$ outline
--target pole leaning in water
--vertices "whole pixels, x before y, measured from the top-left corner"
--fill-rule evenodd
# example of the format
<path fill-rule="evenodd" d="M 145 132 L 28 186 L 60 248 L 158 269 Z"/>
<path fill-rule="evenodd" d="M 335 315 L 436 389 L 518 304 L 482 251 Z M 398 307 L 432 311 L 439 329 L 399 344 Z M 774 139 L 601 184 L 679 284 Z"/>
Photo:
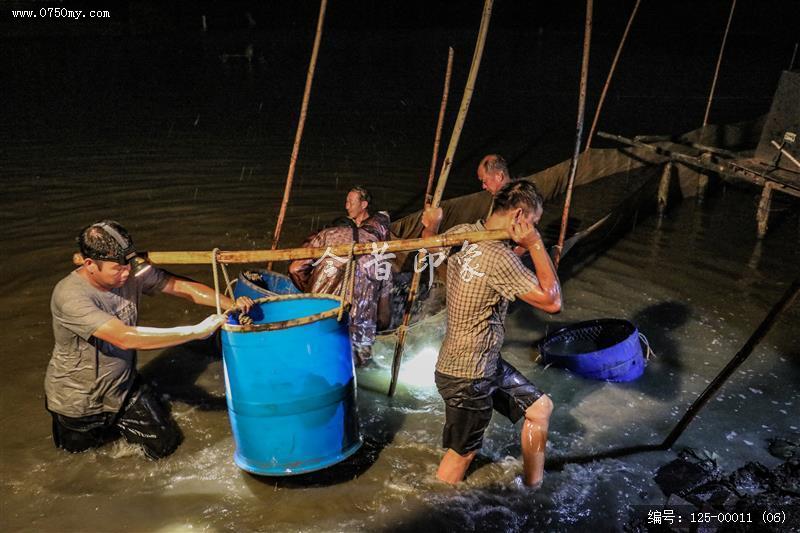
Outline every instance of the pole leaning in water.
<path fill-rule="evenodd" d="M 442 98 L 436 129 L 432 159 L 424 200 L 426 204 L 432 200 L 431 193 L 434 179 L 440 144 L 441 135 L 444 117 L 449 95 L 449 90 L 454 52 L 452 47 L 448 47 L 448 58 Z"/>
<path fill-rule="evenodd" d="M 410 320 L 414 304 L 418 294 L 421 273 L 416 273 L 416 267 L 412 278 L 401 324 L 397 330 L 397 337 L 393 359 L 392 372 L 393 379 L 390 384 L 388 395 L 393 397 L 396 386 L 395 372 L 399 372 L 399 363 L 404 345 L 405 337 Z M 453 53 L 453 48 L 449 47 L 443 95 L 438 119 L 431 164 L 424 202 L 423 209 L 432 201 L 431 193 L 437 160 L 443 122 L 449 91 L 449 85 L 452 71 Z M 426 254 L 419 252 L 413 261 L 424 260 Z M 397 364 L 397 371 L 394 370 Z"/>
<path fill-rule="evenodd" d="M 771 329 L 778 317 L 795 302 L 800 292 L 800 278 L 794 280 L 777 304 L 773 307 L 745 344 L 720 372 L 690 407 L 662 444 L 662 449 L 670 449 L 688 425 L 705 405 L 725 383 L 734 372 L 749 356 L 755 347 Z"/>
<path fill-rule="evenodd" d="M 293 180 L 306 118 L 310 96 L 320 44 L 326 9 L 327 0 L 321 0 L 317 26 L 311 57 L 308 70 L 299 119 L 292 152 L 282 201 L 273 238 L 272 249 L 277 249 L 292 187 Z M 267 269 L 272 269 L 270 263 Z"/>
<path fill-rule="evenodd" d="M 586 5 L 585 28 L 581 73 L 578 112 L 574 153 L 570 165 L 569 176 L 558 242 L 554 251 L 554 265 L 557 269 L 560 260 L 566 232 L 574 182 L 577 168 L 584 122 L 590 48 L 592 24 L 593 0 L 587 0 Z"/>
<path fill-rule="evenodd" d="M 491 16 L 493 0 L 485 0 L 481 22 L 470 69 L 462 98 L 460 109 L 454 127 L 433 198 L 430 205 L 435 208 L 439 206 L 452 164 L 453 159 L 467 115 L 480 65 Z M 400 368 L 406 332 L 410 321 L 411 311 L 417 295 L 421 275 L 421 271 L 415 267 L 407 300 L 402 323 L 398 330 L 398 335 L 393 358 L 391 380 L 387 396 L 393 396 L 396 389 Z M 414 261 L 425 261 L 425 254 L 421 251 Z"/>
<path fill-rule="evenodd" d="M 591 146 L 592 140 L 607 93 L 609 87 L 624 45 L 627 39 L 628 34 L 638 10 L 641 0 L 637 0 L 630 16 L 614 57 L 608 76 L 600 96 L 587 139 L 586 145 L 584 150 L 588 150 Z"/>
<path fill-rule="evenodd" d="M 703 120 L 703 126 L 707 125 L 714 94 L 725 46 L 736 4 L 736 0 L 733 0 L 730 11 L 721 46 L 717 61 L 714 75 Z"/>
<path fill-rule="evenodd" d="M 664 451 L 671 448 L 689 424 L 708 402 L 726 382 L 739 366 L 750 356 L 754 349 L 769 332 L 781 315 L 794 304 L 800 294 L 800 278 L 796 278 L 762 321 L 743 346 L 717 375 L 708 386 L 692 404 L 662 443 L 658 444 L 645 444 L 613 449 L 589 455 L 558 457 L 548 460 L 546 466 L 547 470 L 561 470 L 567 464 L 584 464 L 605 459 L 617 458 L 635 454 L 656 451 Z"/>

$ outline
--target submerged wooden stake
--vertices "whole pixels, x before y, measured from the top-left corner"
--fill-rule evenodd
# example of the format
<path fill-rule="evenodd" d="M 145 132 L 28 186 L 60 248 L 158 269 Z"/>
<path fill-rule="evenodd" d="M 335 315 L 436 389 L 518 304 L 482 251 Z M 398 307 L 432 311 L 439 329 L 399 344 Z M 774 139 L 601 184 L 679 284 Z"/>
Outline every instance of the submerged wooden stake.
<path fill-rule="evenodd" d="M 709 179 L 708 173 L 704 172 L 698 172 L 697 198 L 697 203 L 701 205 L 704 201 L 708 189 Z"/>
<path fill-rule="evenodd" d="M 310 96 L 320 44 L 326 8 L 327 4 L 327 0 L 321 0 L 317 26 L 310 62 L 307 73 L 306 81 L 298 124 L 297 128 L 287 176 L 283 198 L 280 209 L 273 238 L 272 247 L 273 251 L 277 248 L 291 192 L 293 180 L 306 118 Z"/>
<path fill-rule="evenodd" d="M 673 169 L 673 165 L 672 161 L 668 161 L 664 166 L 659 185 L 657 201 L 659 218 L 663 215 L 667 208 L 670 185 Z"/>
<path fill-rule="evenodd" d="M 699 204 L 702 204 L 705 198 L 707 191 L 710 178 L 708 172 L 704 171 L 698 171 L 697 194 L 697 198 L 696 202 Z M 705 152 L 700 155 L 700 159 L 707 162 L 711 162 L 711 153 Z"/>
<path fill-rule="evenodd" d="M 491 16 L 493 0 L 485 0 L 483 12 L 471 66 L 463 95 L 459 112 L 451 137 L 448 149 L 431 203 L 431 207 L 438 207 L 448 178 L 454 155 L 465 122 L 481 61 L 483 50 Z M 415 268 L 404 312 L 403 321 L 398 330 L 398 336 L 393 357 L 391 378 L 388 396 L 393 396 L 395 392 L 401 363 L 406 331 L 409 323 L 412 309 L 417 295 L 422 271 Z M 424 261 L 426 256 L 423 252 L 417 256 L 416 261 Z"/>
<path fill-rule="evenodd" d="M 756 215 L 758 231 L 757 235 L 759 239 L 763 239 L 766 234 L 768 226 L 768 221 L 772 196 L 772 187 L 771 182 L 766 182 L 763 187 L 761 197 L 758 206 Z"/>

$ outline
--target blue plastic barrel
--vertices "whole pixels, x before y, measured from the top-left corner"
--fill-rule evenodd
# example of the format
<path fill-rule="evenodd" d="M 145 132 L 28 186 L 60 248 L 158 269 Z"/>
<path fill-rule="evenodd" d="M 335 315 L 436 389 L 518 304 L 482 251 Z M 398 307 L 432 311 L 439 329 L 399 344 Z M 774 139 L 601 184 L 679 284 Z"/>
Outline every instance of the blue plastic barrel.
<path fill-rule="evenodd" d="M 539 344 L 543 364 L 565 368 L 586 378 L 617 382 L 633 381 L 644 373 L 645 363 L 640 342 L 638 328 L 628 321 L 620 319 L 599 319 L 577 323 L 558 330 L 548 335 Z"/>
<path fill-rule="evenodd" d="M 267 270 L 248 270 L 240 273 L 234 288 L 234 297 L 247 296 L 255 300 L 264 297 L 285 294 L 299 294 L 302 292 L 297 289 L 289 277 L 283 274 Z"/>
<path fill-rule="evenodd" d="M 234 456 L 235 463 L 242 469 L 255 474 L 273 476 L 294 475 L 328 467 L 355 453 L 361 445 L 356 403 L 356 385 L 347 320 L 337 321 L 341 299 L 332 295 L 300 294 L 264 298 L 248 313 L 253 319 L 253 325 L 224 324 L 221 333 L 228 409 L 236 450 Z"/>

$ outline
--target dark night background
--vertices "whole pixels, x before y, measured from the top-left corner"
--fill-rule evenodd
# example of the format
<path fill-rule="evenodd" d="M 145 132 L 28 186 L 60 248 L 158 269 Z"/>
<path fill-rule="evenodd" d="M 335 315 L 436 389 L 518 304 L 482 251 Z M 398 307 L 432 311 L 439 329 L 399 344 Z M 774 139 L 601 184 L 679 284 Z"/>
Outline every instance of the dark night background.
<path fill-rule="evenodd" d="M 123 133 L 152 139 L 169 132 L 244 134 L 243 143 L 253 142 L 268 127 L 282 151 L 290 152 L 319 6 L 319 2 L 40 2 L 4 1 L 0 10 L 2 92 L 6 105 L 0 134 L 58 142 L 115 138 Z M 448 119 L 443 136 L 449 135 L 470 63 L 482 7 L 482 1 L 342 2 L 330 1 L 302 149 L 307 154 L 337 135 L 347 139 L 375 133 L 390 140 L 423 170 L 438 109 L 447 45 L 456 49 Z M 495 3 L 482 66 L 454 170 L 469 173 L 483 150 L 500 151 L 511 159 L 514 173 L 525 174 L 567 158 L 574 138 L 585 2 L 515 2 L 501 0 Z M 600 129 L 626 135 L 683 132 L 700 126 L 731 1 L 724 0 L 656 2 L 644 0 L 619 63 L 600 122 Z M 749 120 L 767 112 L 782 69 L 787 68 L 798 38 L 800 1 L 738 1 L 711 113 L 711 123 Z M 595 2 L 587 106 L 587 128 L 618 43 L 634 1 Z M 111 19 L 11 19 L 11 9 L 109 9 Z M 245 69 L 234 59 L 221 66 L 219 57 L 244 53 L 247 45 L 253 45 L 253 68 Z M 351 119 L 331 119 L 326 111 L 334 107 Z M 201 32 L 201 16 L 206 15 L 208 32 Z"/>
<path fill-rule="evenodd" d="M 229 30 L 249 27 L 246 13 L 250 13 L 259 29 L 313 29 L 319 2 L 305 0 L 277 2 L 233 1 L 220 2 L 202 1 L 86 1 L 52 0 L 48 1 L 4 0 L 1 20 L 12 35 L 34 35 L 38 33 L 156 33 L 198 30 L 202 14 L 207 16 L 210 30 Z M 413 0 L 401 2 L 348 0 L 329 3 L 326 24 L 327 29 L 405 29 L 474 27 L 482 9 L 482 2 L 458 0 L 433 1 Z M 635 26 L 642 31 L 652 32 L 656 29 L 670 35 L 688 35 L 702 33 L 720 33 L 731 4 L 729 0 L 679 0 L 663 1 L 645 0 Z M 542 27 L 547 30 L 572 32 L 582 28 L 585 5 L 583 1 L 519 1 L 501 0 L 496 2 L 492 22 L 493 27 L 529 29 Z M 781 35 L 797 37 L 797 22 L 799 3 L 795 0 L 740 0 L 737 4 L 734 34 L 760 35 L 777 38 Z M 58 7 L 75 10 L 104 9 L 112 12 L 112 21 L 102 25 L 86 20 L 69 28 L 60 27 L 55 18 L 47 27 L 40 22 L 23 27 L 9 23 L 11 9 L 38 9 L 42 7 Z M 634 2 L 630 0 L 594 2 L 595 32 L 614 32 L 613 26 L 624 24 Z"/>

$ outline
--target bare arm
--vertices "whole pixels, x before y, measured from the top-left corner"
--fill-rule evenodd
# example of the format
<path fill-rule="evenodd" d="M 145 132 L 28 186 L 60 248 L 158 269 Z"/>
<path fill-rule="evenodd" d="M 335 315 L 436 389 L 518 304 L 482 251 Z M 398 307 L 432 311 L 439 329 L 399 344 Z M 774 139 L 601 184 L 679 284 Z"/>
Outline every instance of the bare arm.
<path fill-rule="evenodd" d="M 163 293 L 179 297 L 191 301 L 196 304 L 212 307 L 216 307 L 216 294 L 214 289 L 203 284 L 189 279 L 176 276 L 171 276 L 162 290 Z M 234 301 L 226 295 L 220 294 L 220 304 L 223 309 L 229 309 L 235 306 L 247 312 L 254 303 L 249 297 L 241 297 Z"/>
<path fill-rule="evenodd" d="M 512 223 L 509 232 L 513 240 L 528 251 L 532 259 L 539 284 L 537 288 L 520 296 L 521 299 L 530 305 L 549 313 L 556 313 L 560 311 L 562 303 L 560 283 L 554 266 L 547 252 L 538 230 L 532 224 L 523 221 Z"/>
<path fill-rule="evenodd" d="M 98 328 L 93 335 L 98 338 L 125 350 L 138 349 L 146 350 L 164 348 L 178 345 L 189 341 L 205 339 L 215 332 L 225 322 L 225 317 L 221 315 L 211 315 L 201 322 L 195 325 L 166 328 L 140 327 L 129 326 L 116 318 L 111 319 Z"/>
<path fill-rule="evenodd" d="M 291 279 L 297 288 L 304 292 L 307 291 L 312 271 L 313 271 L 313 259 L 303 259 L 301 260 L 296 260 L 291 262 L 288 269 L 288 274 Z"/>

